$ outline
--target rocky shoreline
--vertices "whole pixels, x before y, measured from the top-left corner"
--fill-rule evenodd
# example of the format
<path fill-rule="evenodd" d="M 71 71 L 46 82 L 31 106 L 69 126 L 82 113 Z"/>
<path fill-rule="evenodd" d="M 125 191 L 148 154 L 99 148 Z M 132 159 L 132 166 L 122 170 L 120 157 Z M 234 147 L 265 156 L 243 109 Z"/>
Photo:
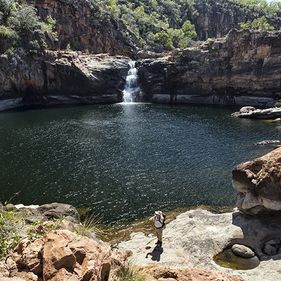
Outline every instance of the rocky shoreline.
<path fill-rule="evenodd" d="M 130 240 L 122 242 L 117 246 L 119 250 L 130 250 L 134 253 L 129 259 L 140 266 L 160 265 L 165 267 L 180 268 L 202 268 L 210 270 L 214 270 L 228 274 L 234 274 L 247 281 L 276 280 L 280 278 L 281 273 L 278 269 L 281 264 L 281 230 L 280 207 L 281 198 L 280 191 L 281 168 L 280 163 L 281 149 L 277 148 L 264 156 L 237 166 L 233 171 L 233 185 L 238 194 L 237 208 L 230 213 L 214 214 L 206 210 L 198 209 L 185 212 L 169 223 L 164 231 L 163 250 L 155 248 L 155 239 L 142 233 L 133 233 Z M 220 266 L 214 261 L 220 255 L 220 264 L 227 267 L 235 268 L 235 271 Z"/>
<path fill-rule="evenodd" d="M 31 280 L 35 281 L 46 280 L 101 280 L 122 280 L 117 277 L 119 272 L 134 264 L 144 281 L 150 281 L 157 280 L 162 281 L 209 280 L 240 281 L 278 280 L 280 276 L 281 256 L 280 181 L 281 177 L 280 170 L 281 147 L 264 156 L 237 166 L 233 171 L 233 185 L 238 194 L 237 208 L 232 212 L 217 214 L 199 208 L 182 213 L 169 223 L 164 231 L 163 247 L 155 246 L 155 234 L 133 233 L 129 239 L 121 242 L 113 247 L 97 238 L 97 232 L 91 228 L 85 231 L 80 222 L 79 215 L 76 209 L 69 205 L 56 203 L 39 206 L 8 205 L 0 207 L 0 219 L 6 214 L 10 214 L 5 223 L 6 231 L 9 227 L 9 222 L 12 213 L 17 220 L 13 220 L 12 229 L 20 229 L 16 248 L 8 252 L 7 256 L 0 263 L 0 272 L 1 280 L 14 281 Z"/>

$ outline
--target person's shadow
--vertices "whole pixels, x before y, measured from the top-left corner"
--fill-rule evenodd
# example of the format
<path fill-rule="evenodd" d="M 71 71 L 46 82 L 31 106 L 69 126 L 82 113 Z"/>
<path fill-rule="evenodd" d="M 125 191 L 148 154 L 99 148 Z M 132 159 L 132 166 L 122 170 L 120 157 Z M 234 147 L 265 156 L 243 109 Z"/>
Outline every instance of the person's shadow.
<path fill-rule="evenodd" d="M 151 260 L 159 262 L 160 260 L 161 254 L 163 253 L 163 249 L 162 246 L 158 245 L 152 250 L 153 251 L 146 254 L 146 258 L 149 258 L 147 257 L 151 256 Z"/>

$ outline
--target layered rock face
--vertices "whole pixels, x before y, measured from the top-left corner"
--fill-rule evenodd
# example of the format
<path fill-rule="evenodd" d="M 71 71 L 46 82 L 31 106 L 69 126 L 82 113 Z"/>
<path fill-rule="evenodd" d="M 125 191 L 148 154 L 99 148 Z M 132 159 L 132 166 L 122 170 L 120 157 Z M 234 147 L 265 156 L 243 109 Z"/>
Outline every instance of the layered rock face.
<path fill-rule="evenodd" d="M 105 103 L 112 103 L 122 101 L 122 94 L 128 69 L 128 58 L 122 57 L 113 57 L 106 55 L 83 55 L 76 52 L 46 52 L 44 56 L 28 59 L 15 58 L 9 59 L 3 55 L 0 59 L 1 66 L 0 73 L 0 110 L 23 106 L 47 106 L 65 104 L 82 104 Z"/>
<path fill-rule="evenodd" d="M 144 92 L 144 96 L 147 101 L 166 103 L 184 103 L 242 105 L 265 106 L 272 106 L 281 96 L 281 33 L 252 33 L 249 31 L 242 31 L 232 30 L 225 39 L 220 39 L 213 41 L 208 41 L 199 48 L 191 48 L 171 54 L 158 59 L 147 59 L 140 62 L 138 67 L 141 85 Z"/>
<path fill-rule="evenodd" d="M 58 1 L 48 0 L 28 0 L 27 3 L 34 6 L 38 11 L 39 16 L 44 20 L 49 16 L 56 20 L 56 30 L 58 34 L 58 46 L 54 47 L 65 50 L 68 45 L 74 50 L 78 50 L 83 51 L 87 50 L 93 53 L 108 53 L 112 55 L 129 55 L 134 53 L 135 48 L 133 44 L 129 41 L 129 37 L 125 36 L 122 30 L 126 30 L 126 28 L 119 20 L 119 22 L 109 17 L 105 18 L 100 18 L 91 0 L 62 0 Z"/>
<path fill-rule="evenodd" d="M 273 213 L 281 211 L 281 148 L 277 148 L 277 149 L 257 159 L 238 165 L 233 171 L 233 185 L 239 196 L 237 204 L 238 207 L 242 212 L 253 215 L 265 213 Z"/>
<path fill-rule="evenodd" d="M 190 14 L 190 18 L 195 25 L 199 40 L 205 40 L 208 38 L 219 38 L 224 36 L 233 28 L 238 28 L 240 23 L 251 21 L 259 17 L 264 16 L 264 14 L 260 11 L 244 7 L 232 1 L 223 1 L 211 0 L 207 1 L 203 0 L 196 0 L 195 3 L 195 8 L 198 12 L 194 15 Z M 278 30 L 281 26 L 281 18 L 277 17 L 269 17 L 269 22 Z"/>

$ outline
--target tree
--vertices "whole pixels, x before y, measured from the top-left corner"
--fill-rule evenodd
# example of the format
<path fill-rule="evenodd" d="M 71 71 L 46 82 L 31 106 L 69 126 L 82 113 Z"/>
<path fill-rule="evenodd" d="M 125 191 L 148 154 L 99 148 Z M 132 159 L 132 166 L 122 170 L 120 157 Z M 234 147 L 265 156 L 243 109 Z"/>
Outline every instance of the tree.
<path fill-rule="evenodd" d="M 249 21 L 245 23 L 240 23 L 240 28 L 243 29 L 249 29 L 259 31 L 272 31 L 276 29 L 270 24 L 265 16 L 264 16 L 253 20 L 254 21 Z"/>

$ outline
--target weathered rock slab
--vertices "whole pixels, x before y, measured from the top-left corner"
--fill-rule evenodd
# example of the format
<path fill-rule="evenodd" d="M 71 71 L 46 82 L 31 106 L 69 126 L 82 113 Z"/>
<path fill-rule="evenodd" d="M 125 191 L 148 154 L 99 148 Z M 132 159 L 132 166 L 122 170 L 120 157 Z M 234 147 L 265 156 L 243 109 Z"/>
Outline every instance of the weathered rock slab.
<path fill-rule="evenodd" d="M 156 238 L 148 236 L 142 233 L 134 233 L 129 241 L 122 242 L 117 246 L 121 250 L 131 250 L 133 254 L 130 260 L 134 263 L 140 266 L 144 266 L 159 265 L 172 268 L 203 268 L 207 270 L 214 270 L 229 274 L 234 274 L 233 270 L 221 267 L 214 262 L 213 257 L 226 248 L 230 248 L 235 244 L 245 245 L 254 251 L 256 255 L 254 258 L 262 260 L 259 266 L 251 270 L 238 270 L 234 272 L 247 281 L 262 281 L 267 280 L 268 276 L 272 276 L 273 280 L 280 276 L 281 271 L 275 269 L 281 265 L 281 255 L 275 256 L 275 260 L 267 260 L 270 258 L 263 251 L 264 242 L 268 240 L 268 237 L 281 237 L 281 222 L 280 218 L 261 218 L 244 215 L 239 212 L 219 214 L 213 214 L 205 210 L 197 209 L 179 215 L 175 220 L 168 224 L 164 231 L 163 246 L 162 251 L 155 251 L 155 246 Z"/>
<path fill-rule="evenodd" d="M 232 116 L 241 118 L 254 119 L 276 119 L 281 117 L 281 108 L 279 107 L 263 109 L 256 109 L 253 107 L 242 107 L 239 112 L 236 112 L 232 114 Z"/>
<path fill-rule="evenodd" d="M 257 159 L 239 165 L 232 171 L 232 180 L 234 188 L 239 194 L 237 205 L 240 210 L 248 214 L 270 213 L 274 212 L 281 211 L 281 148 L 277 148 L 271 152 Z"/>

